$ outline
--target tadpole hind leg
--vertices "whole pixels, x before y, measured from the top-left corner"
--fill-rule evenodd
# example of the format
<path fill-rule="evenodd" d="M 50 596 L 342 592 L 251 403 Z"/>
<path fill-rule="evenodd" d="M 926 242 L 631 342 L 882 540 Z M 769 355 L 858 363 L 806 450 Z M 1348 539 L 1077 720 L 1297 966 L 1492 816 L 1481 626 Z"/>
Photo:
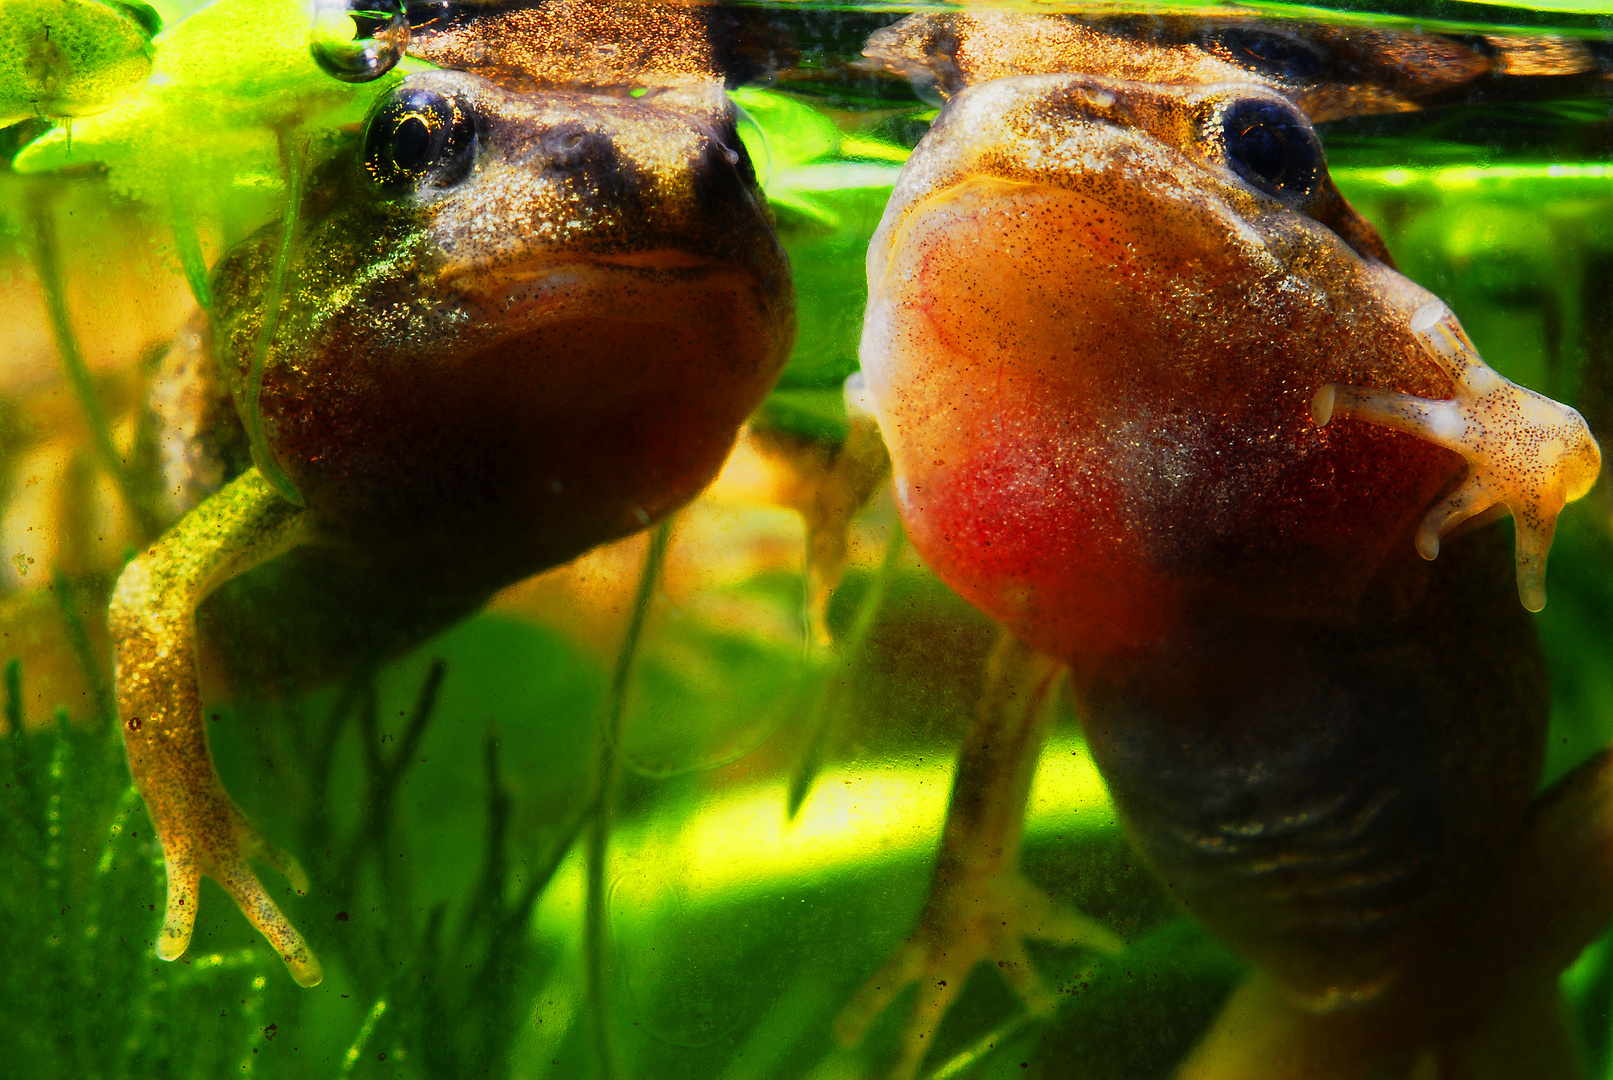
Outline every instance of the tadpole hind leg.
<path fill-rule="evenodd" d="M 1018 864 L 1028 795 L 1062 667 L 1004 630 L 988 662 L 985 690 L 961 751 L 931 889 L 914 931 L 892 959 L 854 995 L 835 1020 L 835 1036 L 846 1046 L 860 1042 L 872 1023 L 907 986 L 918 985 L 918 998 L 902 1030 L 898 1058 L 888 1074 L 894 1080 L 910 1080 L 918 1071 L 940 1022 L 977 964 L 992 961 L 1019 998 L 1035 1015 L 1051 1014 L 1057 999 L 1031 963 L 1024 942 L 1033 939 L 1109 953 L 1120 952 L 1123 943 L 1098 921 L 1060 907 L 1020 872 Z"/>
<path fill-rule="evenodd" d="M 196 607 L 218 585 L 304 540 L 308 517 L 283 499 L 251 469 L 194 509 L 122 573 L 108 613 L 116 656 L 118 706 L 132 775 L 155 824 L 164 852 L 168 881 L 166 914 L 155 951 L 169 961 L 185 953 L 192 933 L 203 874 L 215 879 L 280 954 L 296 982 L 311 987 L 323 978 L 318 960 L 261 885 L 248 860 L 257 858 L 283 873 L 299 893 L 307 889 L 307 878 L 295 860 L 266 841 L 225 792 L 211 759 L 202 712 L 196 645 Z"/>

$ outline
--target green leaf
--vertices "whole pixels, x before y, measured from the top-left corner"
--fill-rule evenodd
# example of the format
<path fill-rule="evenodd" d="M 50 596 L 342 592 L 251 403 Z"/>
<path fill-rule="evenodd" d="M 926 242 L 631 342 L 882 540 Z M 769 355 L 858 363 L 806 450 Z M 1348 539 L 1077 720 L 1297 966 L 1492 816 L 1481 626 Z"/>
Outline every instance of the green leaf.
<path fill-rule="evenodd" d="M 161 207 L 179 201 L 190 207 L 214 208 L 241 197 L 277 198 L 283 190 L 282 140 L 311 138 L 360 121 L 372 100 L 408 71 L 422 66 L 406 62 L 382 80 L 357 85 L 340 82 L 318 69 L 308 49 L 309 22 L 301 0 L 217 0 L 154 38 L 156 58 L 149 82 L 138 96 L 99 116 L 43 135 L 18 153 L 14 167 L 33 174 L 94 162 L 104 166 L 115 191 Z"/>
<path fill-rule="evenodd" d="M 105 3 L 100 0 L 9 0 L 0 10 L 0 39 L 7 43 L 0 53 L 0 127 L 38 116 L 57 118 L 83 117 L 104 111 L 135 94 L 151 72 L 153 59 L 151 36 L 157 23 L 155 14 L 148 6 Z"/>
<path fill-rule="evenodd" d="M 807 104 L 780 92 L 750 88 L 739 88 L 730 93 L 731 99 L 746 112 L 765 136 L 768 156 L 774 168 L 788 168 L 809 162 L 840 156 L 841 133 L 833 121 Z"/>
<path fill-rule="evenodd" d="M 881 217 L 900 168 L 911 151 L 907 147 L 865 133 L 843 133 L 832 118 L 805 101 L 777 91 L 741 88 L 730 95 L 746 112 L 755 128 L 741 127 L 796 274 L 799 333 L 787 370 L 756 418 L 765 426 L 833 440 L 844 436 L 846 422 L 840 384 L 857 368 L 857 344 L 861 330 L 861 304 L 846 301 L 862 293 L 867 244 Z"/>

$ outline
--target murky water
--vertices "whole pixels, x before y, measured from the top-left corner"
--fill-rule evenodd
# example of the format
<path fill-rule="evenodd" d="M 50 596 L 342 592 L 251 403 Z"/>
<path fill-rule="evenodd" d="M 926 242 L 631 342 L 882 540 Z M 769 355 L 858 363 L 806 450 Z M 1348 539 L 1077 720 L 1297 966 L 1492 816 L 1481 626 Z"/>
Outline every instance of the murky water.
<path fill-rule="evenodd" d="M 323 962 L 324 982 L 303 990 L 222 890 L 204 885 L 194 939 L 178 963 L 153 956 L 165 902 L 162 853 L 124 761 L 105 612 L 117 573 L 185 508 L 162 479 L 163 450 L 146 404 L 166 358 L 222 293 L 208 271 L 255 234 L 276 236 L 287 205 L 318 206 L 376 102 L 424 59 L 383 72 L 395 44 L 329 61 L 368 81 L 339 82 L 309 57 L 311 13 L 295 2 L 155 5 L 166 28 L 151 41 L 149 9 L 37 0 L 1 17 L 34 65 L 0 63 L 7 169 L 0 172 L 0 628 L 4 667 L 0 1043 L 18 1076 L 280 1076 L 842 1078 L 883 1075 L 896 1062 L 914 991 L 870 1020 L 860 1042 L 835 1038 L 836 1017 L 911 933 L 932 878 L 959 747 L 980 703 L 997 627 L 932 573 L 906 540 L 876 434 L 843 389 L 859 365 L 867 249 L 902 166 L 937 114 L 943 94 L 863 59 L 865 40 L 909 10 L 798 4 L 723 10 L 729 60 L 754 78 L 730 90 L 742 139 L 793 272 L 798 333 L 787 364 L 712 483 L 663 522 L 500 590 L 485 608 L 395 655 L 337 655 L 311 680 L 274 661 L 302 632 L 261 588 L 239 621 L 204 611 L 201 669 L 206 730 L 223 784 L 264 835 L 299 858 L 312 883 L 304 897 L 263 866 L 259 876 Z M 1451 35 L 1507 75 L 1411 109 L 1322 120 L 1315 126 L 1339 191 L 1379 232 L 1403 273 L 1444 299 L 1497 372 L 1581 410 L 1598 436 L 1613 426 L 1613 20 L 1589 1 L 1562 11 L 1445 2 L 1323 14 L 1274 8 L 1262 15 Z M 1032 940 L 1023 958 L 1051 993 L 1049 1008 L 1029 1011 L 1002 962 L 977 965 L 923 1048 L 922 1077 L 1169 1077 L 1194 1052 L 1251 966 L 1183 911 L 1130 844 L 1084 739 L 1073 696 L 1061 690 L 1029 793 L 1021 868 L 1036 888 L 1124 941 L 1120 952 Z M 1542 790 L 1613 740 L 1613 513 L 1605 480 L 1561 517 L 1538 631 L 1552 679 Z M 1613 1075 L 1613 939 L 1601 936 L 1562 975 L 1569 1027 L 1590 1076 Z M 93 79 L 52 83 L 78 33 L 107 43 Z M 475 5 L 411 8 L 417 46 Z M 1427 1076 L 1415 1034 L 1387 1076 Z M 360 20 L 366 32 L 402 34 L 381 10 Z"/>

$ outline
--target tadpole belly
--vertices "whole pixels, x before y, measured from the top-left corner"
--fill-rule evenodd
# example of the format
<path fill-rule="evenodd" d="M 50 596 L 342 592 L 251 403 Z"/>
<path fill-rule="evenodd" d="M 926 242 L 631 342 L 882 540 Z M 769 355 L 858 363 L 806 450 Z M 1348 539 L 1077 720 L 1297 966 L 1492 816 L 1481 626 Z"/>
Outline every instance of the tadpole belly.
<path fill-rule="evenodd" d="M 1078 688 L 1090 747 L 1140 851 L 1184 906 L 1293 993 L 1321 1008 L 1367 999 L 1391 983 L 1430 921 L 1474 906 L 1492 865 L 1517 836 L 1540 772 L 1548 707 L 1547 675 L 1532 623 L 1512 592 L 1508 538 L 1493 526 L 1453 543 L 1436 562 L 1406 572 L 1427 575 L 1425 587 L 1399 588 L 1400 602 L 1369 605 L 1354 625 L 1329 627 L 1213 609 L 1192 619 L 1141 657 L 1110 666 Z"/>

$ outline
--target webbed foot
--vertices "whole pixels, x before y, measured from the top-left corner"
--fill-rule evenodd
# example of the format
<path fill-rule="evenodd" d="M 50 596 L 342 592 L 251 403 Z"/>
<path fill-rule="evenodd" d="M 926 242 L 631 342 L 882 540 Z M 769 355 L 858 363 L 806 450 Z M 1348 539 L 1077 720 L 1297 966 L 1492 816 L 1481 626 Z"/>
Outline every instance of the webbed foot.
<path fill-rule="evenodd" d="M 875 1019 L 910 985 L 918 985 L 918 998 L 901 1032 L 899 1057 L 888 1073 L 892 1080 L 908 1080 L 916 1074 L 939 1023 L 977 964 L 993 961 L 1009 985 L 1035 1016 L 1052 1014 L 1057 1000 L 1027 955 L 1024 941 L 1037 940 L 1113 954 L 1123 949 L 1122 941 L 1096 921 L 1061 907 L 1015 869 L 986 874 L 974 874 L 934 888 L 915 931 L 891 960 L 857 992 L 835 1019 L 834 1034 L 843 1045 L 857 1045 Z"/>
<path fill-rule="evenodd" d="M 1428 512 L 1415 537 L 1418 551 L 1426 560 L 1436 558 L 1443 537 L 1463 522 L 1499 506 L 1512 514 L 1516 527 L 1517 584 L 1521 602 L 1530 611 L 1540 611 L 1545 605 L 1545 563 L 1561 508 L 1588 493 L 1600 469 L 1601 453 L 1583 418 L 1575 410 L 1507 380 L 1485 364 L 1455 318 L 1440 300 L 1432 300 L 1417 310 L 1410 320 L 1411 332 L 1454 381 L 1454 395 L 1450 399 L 1432 400 L 1386 390 L 1327 384 L 1313 397 L 1312 413 L 1319 426 L 1338 416 L 1353 417 L 1411 434 L 1461 454 L 1468 464 L 1467 475 L 1457 490 Z"/>
<path fill-rule="evenodd" d="M 248 862 L 255 857 L 285 876 L 298 896 L 307 894 L 309 881 L 296 859 L 266 840 L 216 783 L 211 790 L 192 793 L 183 806 L 174 806 L 158 816 L 157 829 L 165 857 L 167 892 L 165 919 L 156 943 L 156 953 L 164 960 L 176 960 L 188 949 L 198 906 L 200 877 L 211 876 L 235 901 L 244 915 L 280 955 L 295 981 L 306 988 L 318 985 L 323 977 L 320 963 L 303 938 L 270 897 Z"/>

